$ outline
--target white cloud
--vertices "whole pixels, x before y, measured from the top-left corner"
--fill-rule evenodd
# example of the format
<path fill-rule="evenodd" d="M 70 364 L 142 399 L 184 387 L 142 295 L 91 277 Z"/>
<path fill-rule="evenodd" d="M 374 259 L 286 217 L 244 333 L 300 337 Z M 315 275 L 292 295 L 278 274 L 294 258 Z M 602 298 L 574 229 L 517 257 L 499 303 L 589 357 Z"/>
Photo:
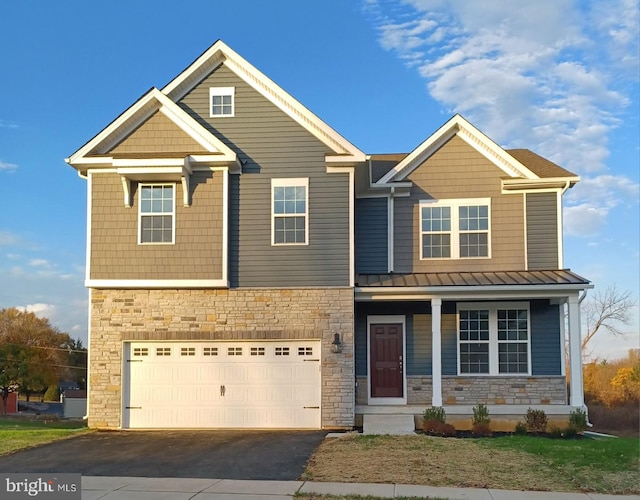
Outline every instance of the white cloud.
<path fill-rule="evenodd" d="M 45 259 L 33 259 L 29 261 L 29 265 L 36 267 L 50 267 L 50 263 Z"/>
<path fill-rule="evenodd" d="M 53 304 L 38 303 L 22 306 L 17 306 L 16 308 L 21 311 L 31 312 L 35 314 L 40 317 L 45 317 L 51 319 L 51 317 L 55 315 L 56 308 Z"/>
<path fill-rule="evenodd" d="M 11 173 L 16 171 L 18 167 L 18 165 L 16 164 L 7 162 L 0 160 L 0 172 L 4 172 Z"/>
<path fill-rule="evenodd" d="M 593 236 L 599 233 L 605 225 L 610 208 L 606 207 L 598 207 L 586 203 L 578 205 L 564 208 L 563 213 L 564 231 L 566 235 L 581 236 Z"/>
<path fill-rule="evenodd" d="M 463 114 L 495 140 L 510 147 L 528 147 L 577 173 L 603 172 L 609 155 L 608 137 L 622 122 L 630 101 L 626 94 L 630 82 L 637 85 L 638 4 L 633 0 L 593 0 L 582 3 L 565 0 L 539 0 L 535 2 L 512 2 L 507 10 L 503 0 L 472 2 L 465 0 L 408 0 L 400 5 L 390 0 L 379 0 L 365 5 L 379 33 L 379 42 L 384 49 L 395 52 L 426 80 L 430 94 L 450 111 Z"/>
<path fill-rule="evenodd" d="M 7 231 L 0 231 L 0 246 L 14 246 L 20 243 L 21 239 L 18 235 Z"/>

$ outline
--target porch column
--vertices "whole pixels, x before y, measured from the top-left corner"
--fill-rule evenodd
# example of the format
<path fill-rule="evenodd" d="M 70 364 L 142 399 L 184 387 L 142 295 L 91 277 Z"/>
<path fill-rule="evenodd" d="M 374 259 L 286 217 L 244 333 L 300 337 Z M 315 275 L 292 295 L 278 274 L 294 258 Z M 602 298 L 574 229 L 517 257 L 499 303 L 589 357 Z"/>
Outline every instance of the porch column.
<path fill-rule="evenodd" d="M 581 334 L 579 302 L 577 296 L 572 296 L 568 298 L 568 319 L 569 341 L 570 384 L 570 405 L 574 407 L 584 407 L 583 381 L 582 367 Z"/>
<path fill-rule="evenodd" d="M 441 354 L 441 311 L 442 299 L 438 298 L 431 299 L 432 321 L 432 406 L 442 407 L 442 377 Z"/>

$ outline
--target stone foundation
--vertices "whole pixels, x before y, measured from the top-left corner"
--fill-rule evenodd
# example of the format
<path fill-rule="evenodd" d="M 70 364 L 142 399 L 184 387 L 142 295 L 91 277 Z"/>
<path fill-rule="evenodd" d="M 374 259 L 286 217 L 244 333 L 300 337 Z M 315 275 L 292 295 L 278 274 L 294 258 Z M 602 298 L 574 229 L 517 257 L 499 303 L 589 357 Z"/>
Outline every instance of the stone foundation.
<path fill-rule="evenodd" d="M 459 377 L 443 376 L 442 381 L 442 393 L 443 405 L 469 405 L 474 406 L 478 404 L 497 405 L 563 405 L 567 403 L 566 379 L 561 376 L 527 377 Z M 430 376 L 407 376 L 407 404 L 431 406 L 432 398 L 432 384 Z M 357 377 L 356 404 L 361 405 L 367 405 L 367 377 Z"/>
<path fill-rule="evenodd" d="M 89 426 L 95 428 L 121 428 L 122 372 L 123 341 L 164 340 L 221 340 L 320 339 L 322 344 L 322 428 L 352 428 L 354 421 L 354 391 L 353 290 L 349 288 L 318 289 L 162 290 L 91 290 L 91 321 L 89 355 Z M 344 350 L 336 355 L 330 351 L 335 332 L 340 333 Z"/>

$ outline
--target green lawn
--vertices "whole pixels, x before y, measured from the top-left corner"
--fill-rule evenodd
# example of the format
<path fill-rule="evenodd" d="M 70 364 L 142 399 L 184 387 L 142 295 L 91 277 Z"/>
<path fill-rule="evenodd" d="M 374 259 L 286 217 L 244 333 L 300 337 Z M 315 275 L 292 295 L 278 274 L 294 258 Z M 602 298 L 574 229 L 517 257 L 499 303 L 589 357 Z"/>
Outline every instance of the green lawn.
<path fill-rule="evenodd" d="M 65 420 L 48 420 L 41 418 L 32 420 L 21 418 L 10 418 L 2 417 L 0 420 L 0 455 L 10 453 L 21 449 L 48 443 L 54 441 L 69 438 L 84 433 L 89 432 L 84 422 Z"/>
<path fill-rule="evenodd" d="M 535 438 L 524 436 L 510 436 L 496 439 L 483 439 L 478 441 L 484 448 L 494 450 L 513 450 L 536 456 L 542 464 L 549 466 L 570 481 L 576 490 L 606 492 L 637 492 L 640 467 L 640 440 L 633 438 L 609 438 L 601 439 L 587 438 L 574 440 L 570 439 L 553 439 L 542 437 Z"/>

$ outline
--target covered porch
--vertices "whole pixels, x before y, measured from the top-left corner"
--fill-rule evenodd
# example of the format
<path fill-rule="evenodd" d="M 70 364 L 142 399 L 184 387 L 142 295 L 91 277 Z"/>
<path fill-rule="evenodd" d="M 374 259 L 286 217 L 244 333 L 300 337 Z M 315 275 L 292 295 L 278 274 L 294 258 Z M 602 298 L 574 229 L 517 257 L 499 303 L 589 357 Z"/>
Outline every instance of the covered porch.
<path fill-rule="evenodd" d="M 413 415 L 416 425 L 426 406 L 444 407 L 448 421 L 461 429 L 469 425 L 473 407 L 481 403 L 487 405 L 495 426 L 505 430 L 521 420 L 528 408 L 543 409 L 551 421 L 565 421 L 572 410 L 584 407 L 580 343 L 580 319 L 579 304 L 590 285 L 587 280 L 567 270 L 545 271 L 357 275 L 356 296 L 356 426 L 362 425 L 367 414 L 391 421 L 391 415 Z M 569 340 L 568 361 L 565 352 L 565 335 Z M 567 377 L 571 386 L 567 394 Z"/>

